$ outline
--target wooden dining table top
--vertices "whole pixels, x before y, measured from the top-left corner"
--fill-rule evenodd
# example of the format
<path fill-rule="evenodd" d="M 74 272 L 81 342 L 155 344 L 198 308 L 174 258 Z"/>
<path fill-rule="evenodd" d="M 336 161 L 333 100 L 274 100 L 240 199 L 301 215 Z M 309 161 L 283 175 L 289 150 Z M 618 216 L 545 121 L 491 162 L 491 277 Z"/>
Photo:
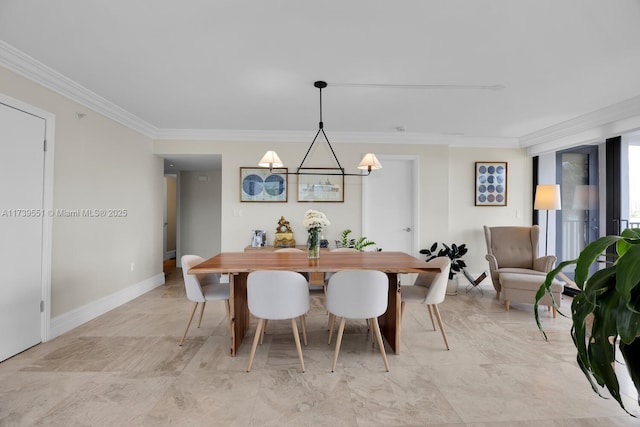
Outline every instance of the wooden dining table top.
<path fill-rule="evenodd" d="M 222 252 L 189 269 L 190 274 L 213 273 L 246 273 L 258 270 L 288 270 L 302 272 L 333 272 L 348 269 L 365 269 L 378 270 L 387 273 L 419 273 L 429 271 L 441 271 L 440 267 L 428 264 L 424 261 L 403 252 L 350 252 L 330 251 L 322 252 L 320 258 L 315 260 L 308 259 L 306 251 L 298 253 L 292 252 L 267 252 L 250 251 L 246 252 Z"/>

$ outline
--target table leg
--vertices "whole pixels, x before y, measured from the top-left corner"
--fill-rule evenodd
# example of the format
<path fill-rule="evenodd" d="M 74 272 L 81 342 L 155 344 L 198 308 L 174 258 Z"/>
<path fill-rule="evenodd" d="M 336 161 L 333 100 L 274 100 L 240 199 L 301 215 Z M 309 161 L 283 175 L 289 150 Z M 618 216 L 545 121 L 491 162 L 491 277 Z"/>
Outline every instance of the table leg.
<path fill-rule="evenodd" d="M 231 335 L 230 352 L 231 356 L 236 356 L 237 351 L 243 340 L 245 333 L 249 328 L 249 324 L 250 318 L 247 301 L 247 273 L 229 274 L 230 288 L 230 314 L 232 329 Z"/>
<path fill-rule="evenodd" d="M 401 324 L 401 305 L 400 286 L 398 282 L 398 275 L 395 273 L 387 273 L 389 281 L 388 306 L 387 311 L 381 316 L 378 319 L 382 335 L 386 340 L 395 354 L 399 354 L 400 350 Z"/>

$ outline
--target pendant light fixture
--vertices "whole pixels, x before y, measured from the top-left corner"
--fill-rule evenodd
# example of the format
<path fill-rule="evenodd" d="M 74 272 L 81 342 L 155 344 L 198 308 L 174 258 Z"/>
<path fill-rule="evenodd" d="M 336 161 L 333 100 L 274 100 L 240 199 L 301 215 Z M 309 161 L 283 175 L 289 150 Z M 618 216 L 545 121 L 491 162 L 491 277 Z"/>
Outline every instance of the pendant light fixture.
<path fill-rule="evenodd" d="M 326 87 L 327 83 L 323 81 L 315 81 L 314 86 L 319 89 L 320 110 L 320 115 L 319 128 L 313 140 L 300 164 L 294 172 L 277 171 L 285 166 L 276 152 L 271 150 L 266 152 L 258 165 L 269 169 L 273 173 L 285 175 L 320 175 L 324 176 L 329 175 L 352 176 L 368 176 L 372 170 L 381 169 L 381 165 L 374 153 L 367 153 L 362 159 L 357 168 L 362 170 L 366 170 L 368 173 L 346 173 L 340 163 L 323 128 L 322 113 L 322 89 Z M 330 168 L 324 168 L 323 173 L 305 172 L 303 166 L 312 148 L 321 133 L 332 153 L 338 167 Z"/>

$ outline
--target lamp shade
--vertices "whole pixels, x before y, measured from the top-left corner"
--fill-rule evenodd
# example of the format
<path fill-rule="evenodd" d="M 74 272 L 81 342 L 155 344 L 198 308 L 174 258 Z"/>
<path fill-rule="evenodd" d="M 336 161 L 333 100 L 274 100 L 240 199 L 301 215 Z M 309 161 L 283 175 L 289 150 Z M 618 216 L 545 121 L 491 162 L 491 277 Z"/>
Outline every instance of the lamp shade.
<path fill-rule="evenodd" d="M 597 208 L 598 202 L 598 194 L 596 185 L 576 185 L 574 192 L 574 196 L 572 205 L 572 209 L 579 210 L 592 210 Z"/>
<path fill-rule="evenodd" d="M 376 156 L 372 153 L 367 153 L 362 159 L 358 166 L 358 169 L 370 170 L 374 170 L 381 169 L 382 167 Z"/>
<path fill-rule="evenodd" d="M 262 159 L 260 160 L 258 165 L 261 167 L 277 168 L 281 168 L 284 166 L 283 163 L 275 151 L 270 150 L 266 152 Z"/>
<path fill-rule="evenodd" d="M 549 184 L 547 185 L 537 185 L 534 203 L 534 209 L 541 210 L 561 210 L 561 205 L 560 186 L 557 184 Z"/>

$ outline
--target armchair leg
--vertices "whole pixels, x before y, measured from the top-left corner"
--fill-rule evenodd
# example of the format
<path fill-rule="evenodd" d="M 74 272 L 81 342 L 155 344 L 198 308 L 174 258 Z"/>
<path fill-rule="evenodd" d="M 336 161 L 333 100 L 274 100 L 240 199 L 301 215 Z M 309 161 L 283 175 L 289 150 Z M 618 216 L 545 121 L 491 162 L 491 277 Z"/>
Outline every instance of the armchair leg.
<path fill-rule="evenodd" d="M 506 300 L 504 301 L 505 311 L 509 311 L 510 305 L 510 301 L 508 300 Z"/>

